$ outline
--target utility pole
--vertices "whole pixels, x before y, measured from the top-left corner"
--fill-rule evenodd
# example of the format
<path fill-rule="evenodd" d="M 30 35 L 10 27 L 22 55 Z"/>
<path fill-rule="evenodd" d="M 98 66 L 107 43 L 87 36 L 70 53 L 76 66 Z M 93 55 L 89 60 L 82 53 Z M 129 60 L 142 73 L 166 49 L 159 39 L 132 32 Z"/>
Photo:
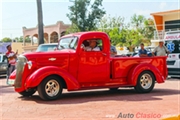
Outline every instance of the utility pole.
<path fill-rule="evenodd" d="M 38 41 L 38 45 L 45 43 L 44 42 L 44 33 L 43 26 L 44 28 L 43 21 L 42 8 L 42 4 L 41 0 L 37 0 L 37 8 L 38 22 L 38 36 L 39 40 Z"/>

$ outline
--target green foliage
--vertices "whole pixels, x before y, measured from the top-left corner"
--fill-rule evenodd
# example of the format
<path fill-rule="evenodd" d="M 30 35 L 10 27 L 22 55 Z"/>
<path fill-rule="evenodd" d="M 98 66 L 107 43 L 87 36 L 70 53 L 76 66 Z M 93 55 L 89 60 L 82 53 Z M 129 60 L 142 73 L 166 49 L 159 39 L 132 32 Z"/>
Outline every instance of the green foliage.
<path fill-rule="evenodd" d="M 7 37 L 4 38 L 0 41 L 5 42 L 12 42 L 12 39 Z"/>
<path fill-rule="evenodd" d="M 70 28 L 67 29 L 65 34 L 73 33 L 78 32 L 80 32 L 80 29 L 74 24 L 73 23 L 70 27 Z"/>
<path fill-rule="evenodd" d="M 144 39 L 149 40 L 153 38 L 155 29 L 154 21 L 150 18 L 144 21 L 144 25 L 145 25 L 143 33 L 144 37 Z"/>
<path fill-rule="evenodd" d="M 70 13 L 68 14 L 67 15 L 71 22 L 72 22 L 72 26 L 71 27 L 68 31 L 68 33 L 83 31 L 91 31 L 93 30 L 106 32 L 109 36 L 113 45 L 124 46 L 126 46 L 132 52 L 135 47 L 140 45 L 142 42 L 146 44 L 149 44 L 154 35 L 154 32 L 155 28 L 154 23 L 152 19 L 147 19 L 142 15 L 138 15 L 134 14 L 131 18 L 129 23 L 124 23 L 124 18 L 120 16 L 116 17 L 111 17 L 110 15 L 106 16 L 104 16 L 105 12 L 104 10 L 99 8 L 102 4 L 102 0 L 95 0 L 93 4 L 91 6 L 90 1 L 92 0 L 74 0 L 74 5 L 69 7 Z"/>
<path fill-rule="evenodd" d="M 118 44 L 122 42 L 125 42 L 123 38 L 123 36 L 120 31 L 120 26 L 122 27 L 124 20 L 125 19 L 119 16 L 120 17 L 111 17 L 110 15 L 108 16 L 104 16 L 100 21 L 98 25 L 97 25 L 99 29 L 97 30 L 101 31 L 106 32 L 109 36 L 111 40 L 111 43 L 114 45 Z"/>
<path fill-rule="evenodd" d="M 120 41 L 118 40 L 121 40 L 119 30 L 118 28 L 115 28 L 109 31 L 109 36 L 111 40 L 111 43 L 114 45 L 118 44 Z"/>
<path fill-rule="evenodd" d="M 97 29 L 97 25 L 96 25 L 99 20 L 104 16 L 105 12 L 102 7 L 101 9 L 100 6 L 102 6 L 102 1 L 104 0 L 95 0 L 93 4 L 91 6 L 90 1 L 92 0 L 75 0 L 74 3 L 74 5 L 69 7 L 70 13 L 66 15 L 72 23 L 73 27 L 72 26 L 74 32 L 75 31 L 91 31 Z M 74 29 L 74 26 L 78 27 L 76 28 L 78 29 Z"/>
<path fill-rule="evenodd" d="M 140 45 L 141 42 L 148 44 L 150 43 L 150 39 L 153 37 L 155 28 L 154 23 L 152 19 L 147 19 L 143 16 L 134 14 L 131 18 L 131 19 L 130 23 L 125 24 L 124 22 L 124 18 L 119 16 L 120 17 L 115 17 L 107 16 L 103 17 L 98 25 L 99 31 L 103 31 L 107 33 L 109 35 L 113 45 L 124 46 L 126 46 L 132 52 L 135 47 Z"/>
<path fill-rule="evenodd" d="M 19 36 L 21 37 L 17 37 L 14 39 L 18 42 L 23 42 L 23 38 L 24 40 L 23 36 Z M 26 44 L 28 42 L 32 42 L 31 41 L 30 37 L 26 37 L 25 40 Z"/>
<path fill-rule="evenodd" d="M 140 15 L 138 15 L 134 14 L 131 18 L 131 24 L 136 27 L 134 28 L 140 32 L 142 32 L 143 28 L 143 24 L 146 19 L 144 16 Z"/>
<path fill-rule="evenodd" d="M 110 30 L 114 28 L 118 28 L 119 29 L 121 25 L 121 28 L 124 22 L 124 18 L 119 16 L 120 17 L 111 17 L 110 15 L 108 16 L 104 16 L 100 21 L 98 25 L 98 28 L 102 31 L 108 32 Z"/>
<path fill-rule="evenodd" d="M 154 34 L 155 26 L 154 27 L 154 22 L 151 18 L 147 19 L 143 16 L 142 15 L 138 15 L 134 14 L 131 18 L 131 22 L 134 26 L 135 24 L 135 28 L 140 36 L 139 37 L 139 41 L 135 41 L 136 43 L 137 44 L 141 42 L 148 44 L 150 44 L 150 40 L 153 38 Z"/>

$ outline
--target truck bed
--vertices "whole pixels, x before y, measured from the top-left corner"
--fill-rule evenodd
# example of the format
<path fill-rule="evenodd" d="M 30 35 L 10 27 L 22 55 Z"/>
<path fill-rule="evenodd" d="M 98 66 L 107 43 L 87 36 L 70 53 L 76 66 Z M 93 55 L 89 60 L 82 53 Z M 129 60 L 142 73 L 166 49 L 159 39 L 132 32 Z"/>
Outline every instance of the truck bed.
<path fill-rule="evenodd" d="M 128 75 L 131 70 L 132 69 L 138 65 L 143 64 L 145 64 L 147 67 L 151 65 L 151 66 L 155 66 L 166 79 L 167 73 L 166 62 L 166 58 L 168 57 L 164 56 L 159 57 L 155 56 L 157 57 L 113 57 L 111 61 L 111 73 L 112 79 L 115 79 L 127 77 Z"/>

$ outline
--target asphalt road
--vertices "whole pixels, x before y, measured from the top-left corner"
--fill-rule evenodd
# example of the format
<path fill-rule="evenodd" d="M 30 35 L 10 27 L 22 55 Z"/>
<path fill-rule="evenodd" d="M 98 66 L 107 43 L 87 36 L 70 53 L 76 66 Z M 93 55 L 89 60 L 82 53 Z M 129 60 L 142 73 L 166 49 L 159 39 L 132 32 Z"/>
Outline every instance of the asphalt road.
<path fill-rule="evenodd" d="M 135 92 L 133 88 L 121 88 L 115 92 L 110 91 L 107 89 L 102 89 L 89 91 L 69 92 L 68 93 L 65 89 L 61 98 L 57 100 L 53 101 L 44 101 L 40 99 L 37 92 L 31 97 L 21 97 L 18 93 L 14 92 L 13 87 L 6 85 L 5 77 L 1 77 L 0 80 L 0 120 L 61 120 L 94 120 L 99 119 L 97 120 L 111 119 L 109 120 L 115 119 L 120 120 L 118 119 L 125 120 L 138 120 L 136 119 L 145 120 L 158 120 L 167 117 L 180 114 L 180 79 L 176 78 L 167 79 L 166 82 L 162 84 L 156 84 L 154 89 L 151 93 L 145 94 L 139 94 Z"/>

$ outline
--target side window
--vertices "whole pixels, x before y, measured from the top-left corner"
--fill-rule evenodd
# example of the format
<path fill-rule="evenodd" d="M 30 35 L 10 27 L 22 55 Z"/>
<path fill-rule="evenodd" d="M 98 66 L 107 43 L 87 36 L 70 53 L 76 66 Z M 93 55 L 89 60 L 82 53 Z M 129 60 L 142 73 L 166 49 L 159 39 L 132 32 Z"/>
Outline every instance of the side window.
<path fill-rule="evenodd" d="M 84 51 L 102 51 L 103 49 L 103 44 L 101 39 L 91 39 L 87 40 L 84 40 L 81 46 L 82 48 L 83 46 Z"/>
<path fill-rule="evenodd" d="M 7 64 L 8 61 L 6 56 L 3 56 L 3 58 L 2 62 L 6 62 Z"/>

